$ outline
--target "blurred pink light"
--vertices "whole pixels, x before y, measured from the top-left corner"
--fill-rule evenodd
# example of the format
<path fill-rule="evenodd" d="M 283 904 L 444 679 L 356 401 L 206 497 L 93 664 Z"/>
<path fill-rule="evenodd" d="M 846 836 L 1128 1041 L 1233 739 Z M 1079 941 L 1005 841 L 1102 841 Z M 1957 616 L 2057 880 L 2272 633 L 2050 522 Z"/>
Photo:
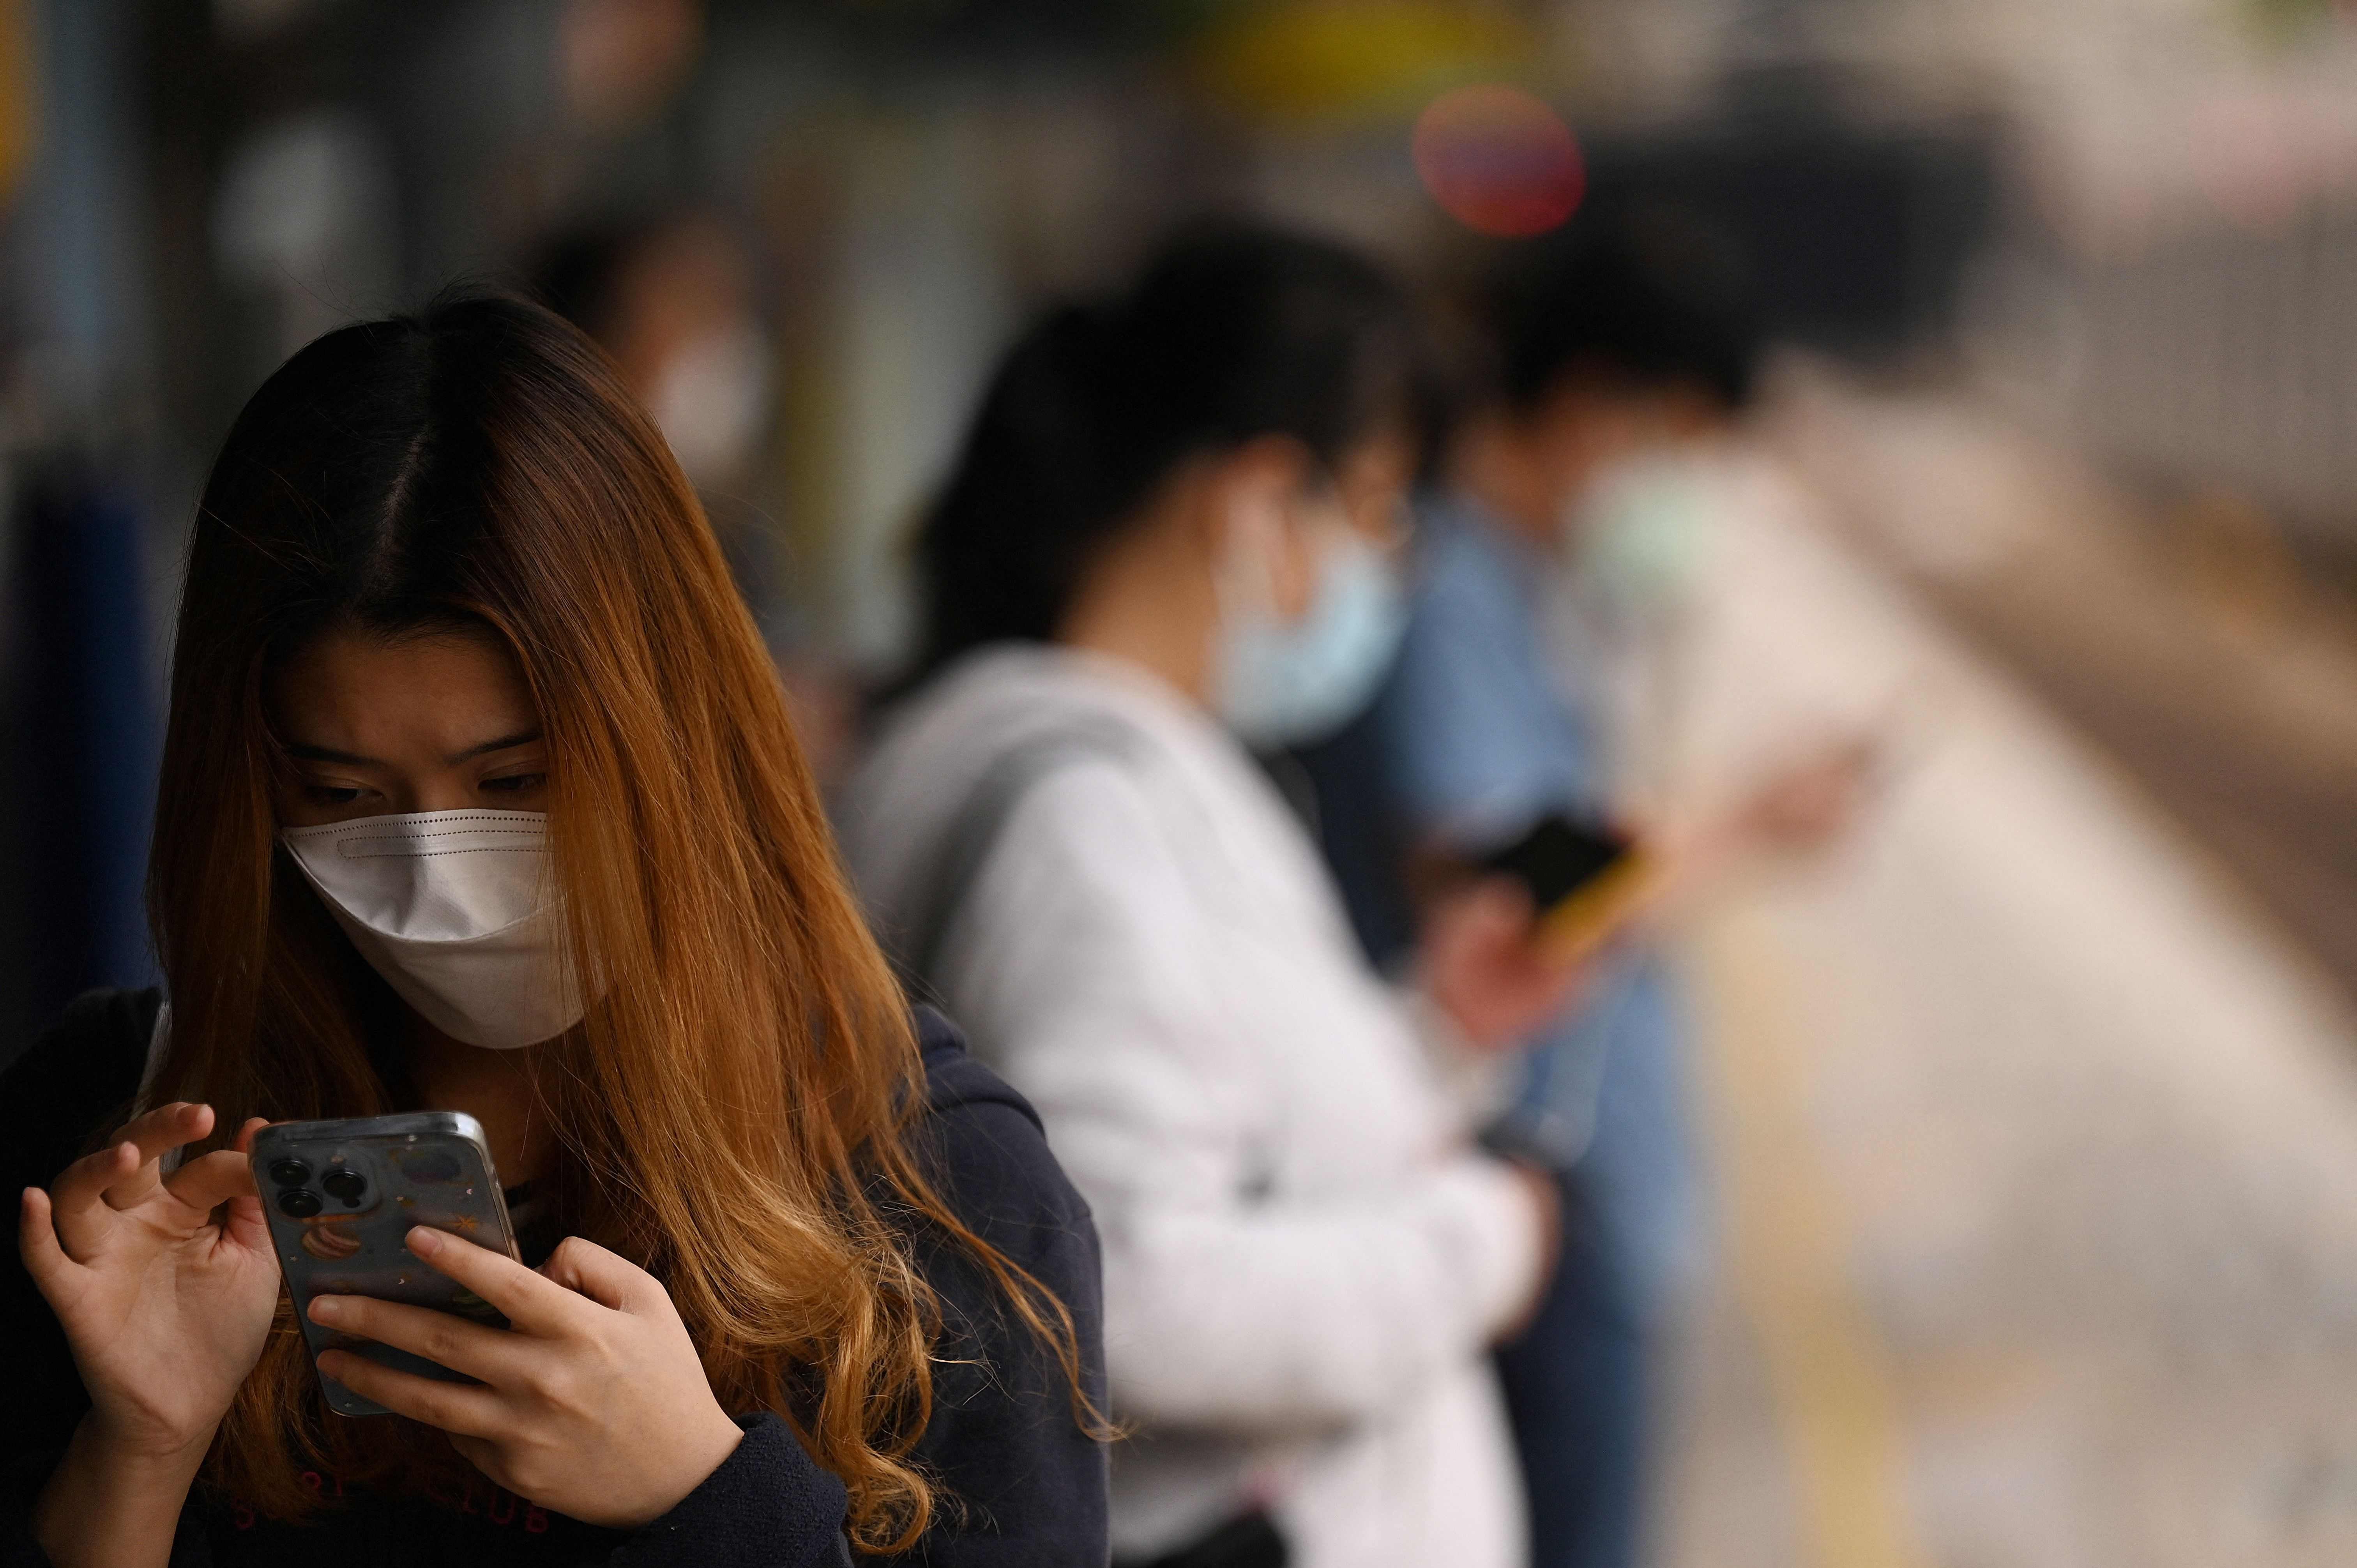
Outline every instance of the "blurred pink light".
<path fill-rule="evenodd" d="M 1571 217 L 1586 189 L 1586 168 L 1577 143 L 1565 123 L 1546 103 L 1524 91 L 1502 84 L 1486 83 L 1457 89 L 1437 98 L 1419 115 L 1412 137 L 1412 156 L 1426 188 L 1442 209 L 1477 233 L 1503 238 L 1528 237 L 1555 228 Z"/>

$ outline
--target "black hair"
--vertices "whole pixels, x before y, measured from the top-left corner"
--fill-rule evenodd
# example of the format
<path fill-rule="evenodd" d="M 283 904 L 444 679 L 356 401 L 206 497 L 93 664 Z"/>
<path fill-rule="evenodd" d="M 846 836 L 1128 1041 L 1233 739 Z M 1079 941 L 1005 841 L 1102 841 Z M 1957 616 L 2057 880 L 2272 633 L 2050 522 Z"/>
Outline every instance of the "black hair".
<path fill-rule="evenodd" d="M 1481 312 L 1494 349 L 1494 392 L 1512 410 L 1534 411 L 1569 377 L 1586 371 L 1641 385 L 1699 383 L 1732 411 L 1752 398 L 1761 334 L 1748 279 L 1730 242 L 1699 217 L 1683 209 L 1658 203 L 1633 203 L 1583 214 L 1551 235 L 1509 246 L 1497 256 L 1484 289 Z"/>
<path fill-rule="evenodd" d="M 1012 345 L 989 381 L 951 475 L 918 534 L 917 553 L 927 609 L 920 674 L 989 640 L 1052 639 L 1091 559 L 1178 464 L 1272 434 L 1293 437 L 1329 469 L 1392 421 L 1413 430 L 1417 416 L 1418 340 L 1406 295 L 1375 266 L 1340 245 L 1254 223 L 1227 220 L 1191 224 L 1165 242 L 1127 293 L 1108 300 L 1066 305 L 1044 314 Z"/>

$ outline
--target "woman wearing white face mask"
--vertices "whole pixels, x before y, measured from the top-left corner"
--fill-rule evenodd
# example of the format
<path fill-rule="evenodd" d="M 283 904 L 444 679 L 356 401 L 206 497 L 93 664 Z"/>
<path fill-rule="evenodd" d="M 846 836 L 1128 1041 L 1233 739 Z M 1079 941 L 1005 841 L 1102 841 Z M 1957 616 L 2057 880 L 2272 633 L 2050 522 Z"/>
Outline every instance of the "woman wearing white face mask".
<path fill-rule="evenodd" d="M 1105 1234 L 1109 1369 L 1116 1415 L 1135 1434 L 1114 1462 L 1114 1562 L 1329 1568 L 1509 1568 L 1520 1556 L 1518 1506 L 1485 1353 L 1534 1296 L 1553 1229 L 1543 1188 L 1469 1146 L 1470 1112 L 1446 1087 L 1453 1070 L 1558 1004 L 1572 980 L 1521 948 L 1514 911 L 1472 899 L 1438 919 L 1421 972 L 1431 1029 L 1361 961 L 1311 845 L 1246 748 L 1314 738 L 1347 721 L 1372 693 L 1399 636 L 1395 520 L 1412 456 L 1411 328 L 1401 297 L 1366 264 L 1328 244 L 1225 225 L 1175 239 L 1121 300 L 1053 314 L 1017 344 L 994 381 L 920 545 L 931 603 L 927 682 L 898 709 L 845 797 L 845 847 L 888 946 L 972 1028 L 978 1049 L 1031 1097 Z"/>
<path fill-rule="evenodd" d="M 775 679 L 691 492 L 654 427 L 586 338 L 533 306 L 464 298 L 328 335 L 284 366 L 246 407 L 217 462 L 194 528 L 178 641 L 151 885 L 168 992 L 87 996 L 0 1079 L 0 1172 L 23 1191 L 19 1254 L 0 1266 L 0 1328 L 12 1379 L 0 1408 L 0 1563 L 118 1568 L 316 1563 L 834 1567 L 851 1554 L 1096 1568 L 1105 1554 L 1103 1450 L 1094 1437 L 1096 1260 L 1091 1226 L 1020 1099 L 970 1059 L 937 1015 L 912 1018 L 843 880 Z M 318 1297 L 314 1319 L 459 1369 L 474 1383 L 434 1382 L 334 1349 L 318 1369 L 398 1418 L 350 1421 L 328 1411 L 284 1295 L 244 1151 L 264 1120 L 360 1117 L 407 1110 L 466 1111 L 481 1123 L 517 1229 L 521 1261 L 420 1226 L 407 1248 L 503 1312 L 509 1329 L 350 1294 Z"/>

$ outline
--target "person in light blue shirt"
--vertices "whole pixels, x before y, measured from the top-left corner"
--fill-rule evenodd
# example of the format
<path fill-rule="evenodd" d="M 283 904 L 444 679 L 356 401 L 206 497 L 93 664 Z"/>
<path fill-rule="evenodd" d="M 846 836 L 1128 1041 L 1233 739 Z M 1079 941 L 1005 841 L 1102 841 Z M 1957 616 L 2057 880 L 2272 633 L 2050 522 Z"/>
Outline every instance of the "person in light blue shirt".
<path fill-rule="evenodd" d="M 1411 865 L 1437 859 L 1466 866 L 1553 814 L 1596 823 L 1613 807 L 1597 714 L 1549 652 L 1540 598 L 1583 500 L 1620 466 L 1722 428 L 1749 399 L 1759 338 L 1738 282 L 1690 221 L 1660 210 L 1594 216 L 1501 256 L 1484 303 L 1495 374 L 1453 440 L 1447 482 L 1419 507 L 1411 618 L 1396 664 L 1369 716 L 1303 761 L 1317 789 L 1321 836 L 1363 940 L 1381 960 L 1403 951 L 1417 914 Z M 1559 1173 L 1566 1219 L 1558 1275 L 1527 1333 L 1499 1354 L 1530 1500 L 1534 1568 L 1629 1568 L 1640 1551 L 1650 1341 L 1676 1259 L 1692 1251 L 1699 1219 L 1679 1101 L 1681 1018 L 1676 985 L 1658 956 L 1636 945 L 1622 950 L 1575 1006 L 1530 1041 L 1514 1097 L 1491 1142 Z"/>

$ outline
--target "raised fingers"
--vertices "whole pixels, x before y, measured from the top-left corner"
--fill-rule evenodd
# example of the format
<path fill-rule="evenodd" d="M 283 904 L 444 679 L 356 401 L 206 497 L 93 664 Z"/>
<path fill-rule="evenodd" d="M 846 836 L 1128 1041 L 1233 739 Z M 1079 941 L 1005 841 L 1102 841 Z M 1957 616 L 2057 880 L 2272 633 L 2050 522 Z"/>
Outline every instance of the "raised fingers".
<path fill-rule="evenodd" d="M 66 1252 L 79 1262 L 85 1262 L 107 1236 L 114 1223 L 113 1213 L 104 1200 L 109 1188 L 124 1180 L 139 1168 L 137 1146 L 120 1141 L 70 1165 L 53 1182 L 47 1195 L 57 1234 Z"/>
<path fill-rule="evenodd" d="M 137 1152 L 137 1163 L 128 1176 L 111 1184 L 105 1191 L 105 1202 L 118 1209 L 131 1207 L 151 1195 L 158 1184 L 158 1163 L 168 1151 L 208 1135 L 213 1127 L 214 1113 L 209 1105 L 175 1102 L 155 1108 L 115 1133 L 114 1142 L 133 1144 Z"/>
<path fill-rule="evenodd" d="M 507 1429 L 505 1407 L 500 1395 L 489 1389 L 447 1382 L 387 1368 L 358 1353 L 332 1349 L 318 1357 L 318 1369 L 353 1392 L 395 1412 L 452 1434 L 481 1437 L 498 1436 Z"/>
<path fill-rule="evenodd" d="M 59 1277 L 70 1262 L 62 1247 L 53 1223 L 50 1195 L 38 1187 L 27 1187 L 20 1197 L 20 1253 L 28 1273 L 48 1295 L 51 1282 Z"/>
<path fill-rule="evenodd" d="M 189 1162 L 165 1180 L 164 1187 L 173 1198 L 190 1208 L 206 1213 L 233 1197 L 255 1196 L 255 1190 L 249 1156 L 235 1150 L 221 1150 Z"/>
<path fill-rule="evenodd" d="M 506 1316 L 514 1326 L 529 1334 L 554 1335 L 578 1322 L 585 1304 L 575 1294 L 512 1259 L 440 1230 L 422 1226 L 411 1229 L 405 1240 L 409 1249 L 430 1266 L 464 1285 Z"/>
<path fill-rule="evenodd" d="M 313 1298 L 307 1312 L 314 1321 L 335 1330 L 410 1352 L 487 1383 L 502 1386 L 515 1382 L 521 1363 L 533 1352 L 529 1341 L 517 1335 L 494 1329 L 447 1312 L 362 1296 L 322 1295 Z"/>

